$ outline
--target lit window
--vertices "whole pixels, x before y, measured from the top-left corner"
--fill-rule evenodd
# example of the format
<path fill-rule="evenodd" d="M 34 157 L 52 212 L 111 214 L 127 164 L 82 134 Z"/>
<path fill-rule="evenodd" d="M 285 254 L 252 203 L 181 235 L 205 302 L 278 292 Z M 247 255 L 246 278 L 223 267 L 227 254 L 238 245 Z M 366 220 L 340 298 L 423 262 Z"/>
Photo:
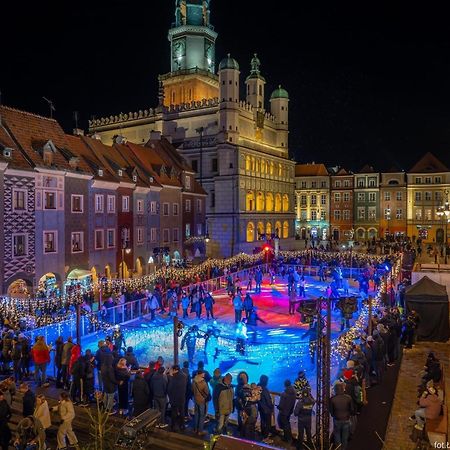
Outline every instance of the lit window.
<path fill-rule="evenodd" d="M 57 251 L 57 232 L 55 231 L 46 231 L 43 233 L 44 253 L 56 253 Z"/>
<path fill-rule="evenodd" d="M 51 210 L 56 209 L 56 192 L 52 192 L 46 191 L 44 193 L 44 209 Z"/>
<path fill-rule="evenodd" d="M 391 199 L 391 193 L 389 192 L 385 192 L 384 195 L 384 200 L 386 201 L 390 201 Z"/>
<path fill-rule="evenodd" d="M 116 197 L 113 195 L 108 195 L 107 198 L 107 208 L 108 208 L 107 212 L 110 213 L 115 213 L 116 207 Z"/>
<path fill-rule="evenodd" d="M 191 190 L 191 177 L 187 175 L 186 177 L 185 175 L 185 188 L 189 190 L 190 188 Z"/>
<path fill-rule="evenodd" d="M 247 225 L 246 236 L 246 241 L 249 242 L 253 242 L 255 238 L 254 235 L 254 224 L 251 222 L 250 221 Z"/>
<path fill-rule="evenodd" d="M 83 252 L 84 248 L 84 233 L 82 232 L 73 232 L 71 235 L 71 241 L 72 253 L 78 253 Z"/>
<path fill-rule="evenodd" d="M 340 220 L 341 218 L 341 211 L 339 210 L 334 210 L 333 214 L 334 216 L 334 220 Z"/>
<path fill-rule="evenodd" d="M 336 202 L 340 202 L 340 193 L 338 192 L 336 193 L 334 193 L 334 201 Z"/>
<path fill-rule="evenodd" d="M 350 193 L 348 192 L 344 192 L 343 197 L 343 201 L 348 203 L 350 200 Z"/>
<path fill-rule="evenodd" d="M 186 223 L 185 226 L 185 237 L 188 238 L 190 237 L 191 233 L 191 225 L 190 223 Z"/>
<path fill-rule="evenodd" d="M 398 191 L 396 193 L 396 200 L 398 201 L 402 201 L 402 192 Z"/>
<path fill-rule="evenodd" d="M 72 213 L 82 213 L 83 211 L 83 196 L 81 195 L 72 195 L 71 198 L 71 209 Z"/>
<path fill-rule="evenodd" d="M 376 200 L 376 193 L 374 192 L 369 192 L 369 202 L 375 202 Z"/>
<path fill-rule="evenodd" d="M 95 197 L 95 212 L 98 213 L 103 213 L 104 211 L 104 196 L 99 194 L 96 194 Z"/>

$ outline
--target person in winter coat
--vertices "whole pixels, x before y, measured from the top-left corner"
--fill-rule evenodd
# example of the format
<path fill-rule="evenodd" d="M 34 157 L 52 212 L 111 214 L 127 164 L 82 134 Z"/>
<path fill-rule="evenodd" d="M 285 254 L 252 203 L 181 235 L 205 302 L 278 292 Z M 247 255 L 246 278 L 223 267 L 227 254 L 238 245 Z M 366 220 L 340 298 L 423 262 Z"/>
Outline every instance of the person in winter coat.
<path fill-rule="evenodd" d="M 213 373 L 213 377 L 209 380 L 210 388 L 211 388 L 211 392 L 214 392 L 215 386 L 222 382 L 222 377 L 220 368 L 216 368 Z M 216 414 L 216 418 L 218 418 L 218 413 L 216 409 L 215 410 Z"/>
<path fill-rule="evenodd" d="M 61 392 L 59 399 L 59 405 L 52 408 L 52 411 L 58 411 L 62 421 L 58 429 L 57 436 L 58 445 L 58 449 L 67 449 L 67 444 L 66 439 L 68 440 L 69 446 L 74 447 L 78 446 L 78 441 L 76 436 L 72 429 L 72 422 L 75 417 L 74 407 L 70 399 L 68 394 L 65 392 Z"/>
<path fill-rule="evenodd" d="M 249 293 L 247 292 L 243 303 L 243 307 L 245 311 L 246 318 L 248 319 L 253 308 L 253 301 Z"/>
<path fill-rule="evenodd" d="M 119 415 L 127 415 L 129 407 L 129 380 L 131 375 L 130 370 L 127 366 L 125 358 L 120 358 L 115 368 L 115 376 L 119 383 L 118 389 L 119 409 Z"/>
<path fill-rule="evenodd" d="M 69 366 L 71 355 L 71 350 L 74 345 L 72 342 L 72 337 L 68 337 L 67 341 L 64 344 L 62 352 L 61 363 L 62 377 L 63 381 L 64 389 L 69 389 L 69 381 L 70 377 Z"/>
<path fill-rule="evenodd" d="M 311 392 L 311 387 L 306 377 L 305 371 L 301 370 L 300 372 L 299 370 L 298 376 L 294 383 L 294 387 L 296 391 L 296 394 L 297 398 L 301 398 L 309 392 Z"/>
<path fill-rule="evenodd" d="M 29 446 L 30 443 L 36 443 L 38 450 L 45 450 L 45 433 L 44 429 L 42 425 L 38 419 L 31 415 L 26 417 L 20 421 L 17 427 L 16 433 L 16 437 L 14 443 L 15 448 L 19 450 L 26 450 Z"/>
<path fill-rule="evenodd" d="M 36 397 L 36 407 L 34 413 L 34 417 L 39 420 L 43 428 L 45 433 L 47 429 L 51 427 L 51 419 L 50 414 L 49 407 L 44 395 L 41 394 Z"/>
<path fill-rule="evenodd" d="M 211 398 L 209 388 L 207 383 L 205 380 L 205 375 L 202 370 L 198 370 L 192 382 L 192 389 L 194 400 L 195 411 L 194 418 L 194 432 L 200 436 L 207 434 L 203 430 L 205 417 L 207 412 L 207 405 Z"/>
<path fill-rule="evenodd" d="M 169 374 L 167 390 L 170 404 L 171 404 L 171 431 L 177 431 L 184 430 L 184 416 L 187 382 L 187 378 L 178 365 L 174 365 L 171 369 Z"/>
<path fill-rule="evenodd" d="M 215 303 L 215 301 L 210 292 L 206 294 L 204 301 L 207 317 L 207 319 L 210 319 L 210 316 L 213 320 L 214 319 L 213 306 Z"/>
<path fill-rule="evenodd" d="M 135 417 L 141 414 L 149 408 L 149 397 L 150 391 L 149 386 L 147 382 L 144 378 L 144 375 L 142 371 L 138 371 L 135 376 L 132 386 L 133 408 L 133 416 Z"/>
<path fill-rule="evenodd" d="M 113 365 L 113 358 L 111 354 L 103 357 L 103 364 L 101 368 L 101 374 L 103 387 L 104 399 L 103 401 L 105 409 L 109 414 L 114 414 L 113 410 L 114 404 L 114 395 L 116 391 L 117 386 L 122 382 L 116 379 L 114 370 Z"/>
<path fill-rule="evenodd" d="M 94 370 L 96 366 L 96 360 L 94 355 L 92 355 L 91 350 L 87 349 L 83 358 L 84 359 L 85 375 L 83 379 L 84 381 L 84 385 L 83 389 L 84 399 L 82 399 L 83 402 L 81 406 L 86 406 L 93 400 L 95 388 L 95 379 Z"/>
<path fill-rule="evenodd" d="M 10 406 L 9 405 L 5 398 L 4 393 L 1 389 L 0 392 L 0 446 L 1 450 L 9 450 L 9 444 L 12 435 L 8 423 L 12 415 Z"/>
<path fill-rule="evenodd" d="M 183 313 L 183 318 L 185 319 L 189 317 L 188 309 L 189 309 L 190 300 L 186 293 L 187 292 L 183 292 L 183 296 L 182 297 L 181 302 Z"/>
<path fill-rule="evenodd" d="M 23 395 L 23 416 L 25 417 L 32 416 L 34 412 L 36 400 L 35 394 L 30 390 L 28 384 L 23 382 L 20 386 L 19 390 Z"/>
<path fill-rule="evenodd" d="M 294 410 L 296 398 L 296 390 L 291 384 L 291 380 L 287 380 L 284 382 L 285 390 L 280 396 L 278 407 L 277 407 L 279 411 L 278 416 L 278 420 L 279 426 L 283 431 L 283 436 L 282 440 L 289 443 L 292 439 L 292 434 L 290 422 L 290 417 Z"/>
<path fill-rule="evenodd" d="M 258 384 L 262 389 L 260 402 L 259 400 L 258 404 L 258 408 L 260 416 L 261 428 L 261 434 L 263 438 L 263 442 L 267 444 L 272 444 L 273 440 L 269 439 L 269 436 L 272 424 L 272 417 L 274 410 L 274 406 L 273 402 L 272 397 L 268 389 L 268 377 L 265 375 L 261 375 L 260 380 Z"/>
<path fill-rule="evenodd" d="M 71 359 L 69 365 L 69 372 L 72 378 L 70 393 L 71 398 L 73 402 L 83 402 L 86 367 L 84 358 L 81 354 L 80 345 L 75 345 L 72 349 L 72 354 Z"/>
<path fill-rule="evenodd" d="M 240 293 L 238 293 L 234 296 L 233 300 L 233 304 L 235 313 L 235 323 L 240 323 L 242 318 L 243 302 Z"/>
<path fill-rule="evenodd" d="M 351 424 L 350 419 L 354 414 L 355 412 L 353 401 L 349 395 L 345 394 L 343 383 L 337 383 L 334 388 L 335 390 L 335 395 L 330 398 L 330 413 L 333 418 L 333 429 L 334 441 L 336 445 L 341 445 L 341 450 L 346 450 L 350 433 Z"/>
<path fill-rule="evenodd" d="M 218 421 L 216 433 L 221 434 L 227 432 L 227 426 L 229 418 L 234 409 L 233 404 L 233 399 L 234 395 L 232 385 L 231 387 L 232 379 L 232 375 L 228 372 L 214 387 L 212 397 L 215 411 L 218 417 Z"/>
<path fill-rule="evenodd" d="M 17 338 L 14 338 L 11 353 L 11 358 L 13 363 L 13 367 L 15 382 L 22 381 L 21 361 L 22 353 L 22 341 Z"/>
<path fill-rule="evenodd" d="M 311 435 L 312 415 L 312 411 L 315 401 L 312 396 L 310 391 L 304 391 L 302 395 L 298 399 L 294 409 L 294 414 L 298 419 L 298 433 L 297 444 L 296 448 L 299 450 L 304 450 L 304 437 L 306 433 L 307 444 L 311 444 L 312 440 Z"/>
<path fill-rule="evenodd" d="M 128 347 L 124 357 L 125 357 L 127 364 L 131 369 L 132 370 L 138 370 L 139 368 L 139 364 L 135 355 L 133 351 L 133 347 Z"/>
<path fill-rule="evenodd" d="M 419 400 L 419 404 L 420 408 L 416 410 L 414 414 L 416 422 L 415 429 L 423 430 L 425 423 L 425 419 L 433 420 L 438 418 L 440 414 L 441 408 L 441 402 L 434 387 L 430 386 L 422 395 Z"/>
<path fill-rule="evenodd" d="M 54 363 L 57 370 L 56 377 L 56 387 L 58 388 L 62 387 L 62 358 L 64 343 L 63 337 L 61 336 L 60 336 L 56 339 L 55 344 L 55 352 Z"/>
<path fill-rule="evenodd" d="M 192 393 L 192 380 L 189 369 L 189 361 L 184 361 L 183 364 L 183 368 L 180 370 L 185 374 L 187 381 L 185 400 L 185 404 L 184 415 L 186 419 L 189 418 L 189 403 L 192 398 L 193 394 Z"/>
<path fill-rule="evenodd" d="M 160 420 L 159 427 L 163 428 L 168 426 L 165 422 L 165 416 L 167 404 L 167 390 L 168 380 L 163 366 L 160 366 L 157 370 L 152 377 L 151 382 L 151 390 L 153 394 L 153 400 L 155 409 L 159 411 L 161 415 Z"/>
<path fill-rule="evenodd" d="M 158 297 L 155 293 L 150 295 L 147 299 L 147 307 L 150 312 L 152 321 L 154 320 L 156 315 L 156 311 L 160 306 L 160 304 L 158 300 Z"/>
<path fill-rule="evenodd" d="M 43 386 L 45 387 L 49 386 L 46 373 L 48 363 L 50 362 L 50 347 L 47 346 L 44 340 L 44 336 L 39 336 L 35 344 L 32 348 L 31 352 L 35 367 L 35 380 L 39 386 Z"/>

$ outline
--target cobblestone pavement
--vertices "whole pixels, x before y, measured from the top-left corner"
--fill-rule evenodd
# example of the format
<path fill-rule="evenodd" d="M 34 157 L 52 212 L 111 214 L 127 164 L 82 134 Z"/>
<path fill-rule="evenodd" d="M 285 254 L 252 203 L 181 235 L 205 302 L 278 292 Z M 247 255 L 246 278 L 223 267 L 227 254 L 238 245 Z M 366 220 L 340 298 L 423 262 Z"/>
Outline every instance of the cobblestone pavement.
<path fill-rule="evenodd" d="M 414 423 L 407 419 L 417 408 L 417 391 L 421 378 L 420 374 L 423 368 L 428 352 L 433 351 L 440 360 L 444 369 L 446 397 L 447 406 L 449 406 L 450 382 L 450 345 L 447 343 L 428 343 L 419 343 L 412 349 L 404 351 L 393 404 L 385 439 L 383 450 L 412 450 L 416 448 L 416 443 L 411 439 Z"/>

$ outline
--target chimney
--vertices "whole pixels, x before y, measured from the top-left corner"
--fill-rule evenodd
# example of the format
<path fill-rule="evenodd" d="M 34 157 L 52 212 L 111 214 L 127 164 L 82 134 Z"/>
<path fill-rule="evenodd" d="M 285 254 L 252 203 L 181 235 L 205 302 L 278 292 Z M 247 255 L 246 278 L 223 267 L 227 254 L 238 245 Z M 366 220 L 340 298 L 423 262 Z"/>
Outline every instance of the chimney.
<path fill-rule="evenodd" d="M 156 131 L 152 130 L 151 132 L 150 130 L 150 140 L 161 140 L 161 133 L 160 131 Z"/>
<path fill-rule="evenodd" d="M 84 130 L 79 128 L 74 128 L 73 131 L 73 135 L 78 136 L 84 136 Z"/>

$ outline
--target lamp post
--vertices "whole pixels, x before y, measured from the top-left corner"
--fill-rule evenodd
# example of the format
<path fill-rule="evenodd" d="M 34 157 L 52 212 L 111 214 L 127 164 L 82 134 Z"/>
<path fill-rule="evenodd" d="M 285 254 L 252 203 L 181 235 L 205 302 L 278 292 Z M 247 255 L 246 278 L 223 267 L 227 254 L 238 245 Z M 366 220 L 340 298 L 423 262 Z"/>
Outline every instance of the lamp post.
<path fill-rule="evenodd" d="M 444 192 L 445 200 L 443 204 L 439 206 L 436 213 L 438 217 L 443 220 L 444 228 L 444 244 L 443 242 L 444 263 L 447 264 L 447 235 L 448 223 L 450 220 L 450 207 L 448 199 L 448 195 L 449 191 L 445 190 Z"/>

